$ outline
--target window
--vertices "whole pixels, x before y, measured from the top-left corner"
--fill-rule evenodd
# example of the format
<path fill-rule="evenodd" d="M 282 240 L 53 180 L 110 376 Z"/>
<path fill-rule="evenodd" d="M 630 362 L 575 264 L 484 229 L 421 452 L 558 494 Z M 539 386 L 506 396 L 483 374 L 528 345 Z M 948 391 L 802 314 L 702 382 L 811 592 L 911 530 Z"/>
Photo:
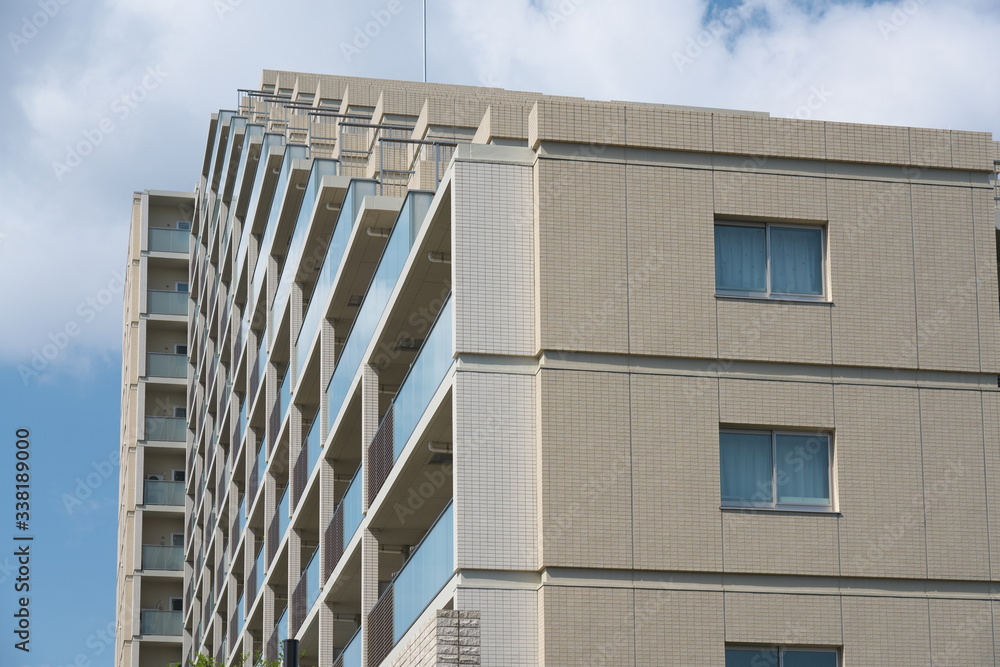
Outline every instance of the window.
<path fill-rule="evenodd" d="M 174 353 L 180 355 L 187 355 L 187 344 L 174 344 Z"/>
<path fill-rule="evenodd" d="M 183 600 L 181 597 L 177 597 L 171 596 L 169 599 L 170 611 L 174 611 L 179 612 L 183 611 Z"/>
<path fill-rule="evenodd" d="M 175 291 L 178 292 L 187 293 L 189 290 L 189 286 L 188 282 L 177 281 L 175 284 Z"/>
<path fill-rule="evenodd" d="M 179 230 L 189 231 L 191 228 L 191 222 L 184 220 L 176 220 L 176 228 Z"/>
<path fill-rule="evenodd" d="M 821 433 L 741 430 L 721 430 L 720 435 L 720 470 L 721 502 L 724 507 L 743 507 L 763 509 L 817 510 L 832 510 L 831 483 L 832 455 L 829 435 Z"/>
<path fill-rule="evenodd" d="M 173 416 L 176 418 L 186 418 L 186 406 L 173 406 Z"/>
<path fill-rule="evenodd" d="M 747 647 L 727 648 L 725 654 L 725 667 L 839 667 L 838 650 L 825 648 Z"/>
<path fill-rule="evenodd" d="M 824 229 L 813 226 L 795 226 L 761 223 L 726 222 L 715 224 L 715 246 L 716 290 L 718 295 L 744 296 L 781 299 L 800 299 L 821 300 L 824 296 Z"/>

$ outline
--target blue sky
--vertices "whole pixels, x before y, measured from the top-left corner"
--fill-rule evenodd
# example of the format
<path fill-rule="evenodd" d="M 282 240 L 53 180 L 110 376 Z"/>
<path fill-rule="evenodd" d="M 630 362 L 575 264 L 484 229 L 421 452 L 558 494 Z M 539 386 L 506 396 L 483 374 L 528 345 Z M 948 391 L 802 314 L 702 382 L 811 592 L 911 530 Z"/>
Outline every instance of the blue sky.
<path fill-rule="evenodd" d="M 1 555 L 12 551 L 14 430 L 30 428 L 33 446 L 33 651 L 26 655 L 12 648 L 13 590 L 0 560 L 0 664 L 12 667 L 111 667 L 113 660 L 102 635 L 114 616 L 118 470 L 105 474 L 118 448 L 121 317 L 120 271 L 124 263 L 131 192 L 143 189 L 191 190 L 199 173 L 210 112 L 236 105 L 236 88 L 256 87 L 263 68 L 407 79 L 421 78 L 420 2 L 414 0 L 99 0 L 8 0 L 0 5 L 0 151 L 0 277 L 8 288 L 0 293 L 0 388 L 5 399 L 0 418 L 5 463 L 0 465 Z M 1000 31 L 1000 5 L 993 0 L 895 1 L 748 0 L 651 2 L 639 0 L 429 0 L 429 79 L 576 96 L 761 110 L 779 116 L 1000 132 L 1000 86 L 991 78 Z M 79 490 L 80 504 L 65 505 Z"/>

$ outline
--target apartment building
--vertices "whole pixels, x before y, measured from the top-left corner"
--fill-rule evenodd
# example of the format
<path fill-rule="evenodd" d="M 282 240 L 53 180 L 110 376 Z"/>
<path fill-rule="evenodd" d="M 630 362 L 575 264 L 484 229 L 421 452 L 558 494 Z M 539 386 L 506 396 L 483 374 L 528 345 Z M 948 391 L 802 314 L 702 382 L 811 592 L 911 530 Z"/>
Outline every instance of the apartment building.
<path fill-rule="evenodd" d="M 181 661 L 184 539 L 187 359 L 188 267 L 194 202 L 192 193 L 144 191 L 133 196 L 124 303 L 121 458 L 120 481 L 115 665 L 156 667 Z"/>
<path fill-rule="evenodd" d="M 302 666 L 453 665 L 784 665 L 988 665 L 1000 657 L 1000 485 L 1000 310 L 995 166 L 1000 148 L 986 133 L 778 119 L 763 113 L 588 100 L 484 88 L 266 71 L 258 89 L 237 91 L 237 106 L 212 115 L 191 228 L 187 454 L 182 657 L 209 654 L 229 666 L 279 657 L 283 639 L 297 638 Z"/>

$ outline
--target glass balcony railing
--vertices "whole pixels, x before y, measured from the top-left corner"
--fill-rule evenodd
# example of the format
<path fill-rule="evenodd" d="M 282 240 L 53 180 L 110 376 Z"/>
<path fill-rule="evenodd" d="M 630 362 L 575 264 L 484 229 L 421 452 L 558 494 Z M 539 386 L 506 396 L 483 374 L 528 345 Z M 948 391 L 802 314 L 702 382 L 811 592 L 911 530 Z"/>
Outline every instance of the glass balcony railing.
<path fill-rule="evenodd" d="M 409 254 L 410 250 L 432 200 L 431 193 L 411 192 L 407 197 L 381 258 L 371 283 L 366 293 L 328 387 L 331 421 L 338 415 L 360 365 L 364 352 L 368 346 Z"/>
<path fill-rule="evenodd" d="M 440 312 L 438 317 L 401 386 L 393 402 L 393 428 L 394 460 L 398 459 L 406 443 L 452 364 L 454 355 L 453 328 L 453 301 L 449 298 Z"/>
<path fill-rule="evenodd" d="M 243 438 L 245 432 L 247 421 L 247 400 L 244 398 L 241 402 L 240 410 L 239 411 L 235 428 L 235 435 L 233 447 L 235 452 L 238 450 Z"/>
<path fill-rule="evenodd" d="M 241 591 L 236 607 L 236 625 L 239 630 L 242 630 L 245 621 L 244 602 L 244 593 Z"/>
<path fill-rule="evenodd" d="M 258 551 L 252 571 L 248 581 L 248 585 L 252 586 L 248 594 L 251 606 L 259 593 L 263 588 L 263 584 L 266 572 L 266 552 L 262 545 Z"/>
<path fill-rule="evenodd" d="M 187 315 L 189 294 L 184 292 L 157 290 L 147 290 L 147 312 L 151 314 L 180 315 Z"/>
<path fill-rule="evenodd" d="M 182 378 L 186 378 L 187 374 L 187 359 L 186 355 L 176 354 L 154 353 L 147 353 L 147 358 L 146 373 L 147 377 Z"/>
<path fill-rule="evenodd" d="M 241 498 L 233 524 L 231 539 L 231 541 L 234 546 L 238 543 L 246 522 L 246 510 L 247 498 L 245 494 Z"/>
<path fill-rule="evenodd" d="M 142 545 L 142 568 L 145 570 L 158 570 L 183 571 L 183 547 L 176 546 Z"/>
<path fill-rule="evenodd" d="M 148 251 L 183 253 L 186 254 L 189 252 L 189 241 L 191 237 L 190 231 L 186 230 L 150 227 L 148 231 Z"/>
<path fill-rule="evenodd" d="M 256 467 L 257 473 L 256 480 L 258 487 L 263 486 L 267 465 L 267 452 L 266 445 L 263 441 L 259 444 L 256 461 Z"/>
<path fill-rule="evenodd" d="M 184 482 L 148 480 L 145 480 L 144 485 L 144 504 L 149 505 L 172 505 L 183 506 L 185 502 L 184 497 Z"/>
<path fill-rule="evenodd" d="M 308 307 L 296 343 L 298 354 L 298 376 L 301 377 L 307 351 L 316 335 L 320 319 L 323 317 L 330 291 L 341 265 L 353 227 L 365 196 L 375 195 L 377 186 L 376 181 L 352 180 L 347 192 L 320 272 L 310 298 Z"/>
<path fill-rule="evenodd" d="M 280 651 L 284 648 L 283 642 L 289 638 L 288 625 L 288 608 L 286 606 L 279 618 L 276 625 L 275 632 L 277 633 L 278 645 Z"/>
<path fill-rule="evenodd" d="M 144 610 L 140 611 L 140 632 L 144 635 L 178 636 L 182 636 L 182 612 L 178 611 Z"/>
<path fill-rule="evenodd" d="M 312 556 L 303 571 L 302 580 L 305 587 L 305 609 L 307 614 L 318 598 L 322 585 L 320 577 L 319 558 L 319 550 L 317 549 Z"/>
<path fill-rule="evenodd" d="M 337 164 L 335 160 L 315 158 L 313 164 L 296 220 L 294 230 L 283 263 L 279 281 L 273 304 L 272 312 L 274 316 L 280 315 L 286 304 L 295 272 L 299 265 L 318 197 L 323 176 L 336 174 Z"/>
<path fill-rule="evenodd" d="M 186 439 L 186 419 L 179 417 L 157 417 L 145 416 L 145 439 L 148 440 L 178 442 L 184 442 Z"/>
<path fill-rule="evenodd" d="M 280 543 L 284 535 L 287 530 L 290 519 L 289 512 L 289 488 L 286 486 L 277 507 L 276 512 L 278 523 L 278 542 Z"/>
<path fill-rule="evenodd" d="M 453 505 L 449 504 L 422 540 L 393 581 L 393 642 L 397 643 L 432 600 L 454 575 L 454 540 Z"/>
<path fill-rule="evenodd" d="M 259 157 L 256 167 L 253 172 L 253 184 L 237 253 L 237 278 L 241 277 L 244 264 L 248 251 L 252 227 L 257 215 L 262 185 L 266 171 L 267 157 L 272 147 L 283 145 L 285 136 L 279 134 L 271 133 L 264 134 L 264 126 L 256 125 L 248 125 L 244 140 L 243 156 L 249 155 L 249 148 L 254 136 L 263 136 Z"/>
<path fill-rule="evenodd" d="M 291 374 L 290 369 L 286 371 L 278 389 L 279 424 L 284 421 L 285 416 L 287 415 L 289 406 L 291 401 L 290 384 L 290 378 Z"/>
<path fill-rule="evenodd" d="M 344 519 L 344 529 L 343 542 L 345 546 L 350 543 L 364 517 L 362 506 L 362 495 L 363 487 L 362 472 L 363 468 L 359 467 L 339 505 L 337 511 L 342 511 Z"/>
<path fill-rule="evenodd" d="M 393 616 L 394 642 L 398 642 L 416 619 L 454 574 L 454 540 L 453 505 L 449 504 L 423 539 L 394 580 L 394 612 Z"/>
<path fill-rule="evenodd" d="M 303 442 L 303 446 L 306 451 L 307 461 L 307 469 L 305 474 L 306 480 L 310 477 L 318 462 L 322 448 L 322 443 L 319 438 L 319 426 L 320 420 L 319 415 L 317 415 L 306 434 Z"/>
<path fill-rule="evenodd" d="M 262 335 L 258 349 L 251 379 L 251 389 L 254 397 L 259 387 L 264 385 L 268 360 L 267 341 L 266 335 Z"/>
<path fill-rule="evenodd" d="M 260 245 L 256 265 L 251 276 L 251 284 L 253 288 L 254 302 L 259 298 L 264 282 L 263 278 L 278 224 L 278 218 L 282 209 L 291 184 L 292 164 L 294 160 L 307 157 L 308 147 L 301 145 L 290 144 L 285 146 L 285 151 L 271 203 L 271 207 Z"/>
<path fill-rule="evenodd" d="M 343 650 L 340 656 L 334 664 L 338 667 L 362 667 L 362 633 L 359 629 Z"/>

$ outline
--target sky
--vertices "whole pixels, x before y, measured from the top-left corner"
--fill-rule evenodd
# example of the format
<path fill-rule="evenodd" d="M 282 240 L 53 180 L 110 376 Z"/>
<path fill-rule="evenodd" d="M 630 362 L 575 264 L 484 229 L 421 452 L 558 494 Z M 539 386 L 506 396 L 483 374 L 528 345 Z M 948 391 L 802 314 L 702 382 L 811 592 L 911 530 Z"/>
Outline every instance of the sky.
<path fill-rule="evenodd" d="M 258 87 L 262 68 L 414 80 L 423 78 L 421 2 L 408 0 L 4 0 L 0 8 L 0 280 L 9 287 L 0 293 L 0 452 L 0 574 L 0 665 L 15 667 L 112 667 L 111 637 L 115 608 L 122 284 L 132 192 L 146 189 L 192 191 L 199 173 L 211 113 L 237 106 L 237 89 Z M 427 80 L 585 97 L 757 110 L 785 117 L 986 131 L 1000 137 L 1000 84 L 996 76 L 996 46 L 1000 41 L 1000 4 L 994 0 L 670 0 L 427 0 Z M 31 535 L 30 654 L 14 649 L 15 598 L 14 534 Z M 15 529 L 17 429 L 28 429 L 31 498 L 29 530 Z"/>

